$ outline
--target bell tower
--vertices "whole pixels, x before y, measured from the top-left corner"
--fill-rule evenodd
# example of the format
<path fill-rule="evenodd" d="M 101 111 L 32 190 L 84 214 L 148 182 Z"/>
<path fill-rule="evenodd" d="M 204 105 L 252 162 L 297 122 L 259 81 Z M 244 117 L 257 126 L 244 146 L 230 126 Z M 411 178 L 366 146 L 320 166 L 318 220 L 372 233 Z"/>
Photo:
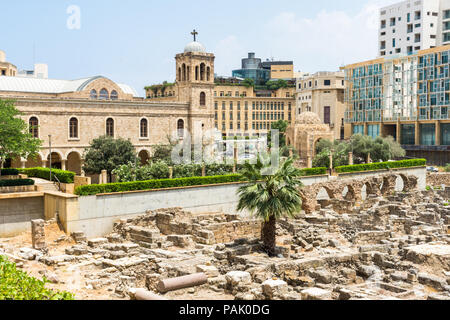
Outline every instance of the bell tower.
<path fill-rule="evenodd" d="M 187 127 L 192 136 L 196 132 L 204 132 L 208 130 L 214 129 L 214 66 L 215 56 L 211 53 L 207 53 L 205 47 L 197 41 L 198 32 L 195 30 L 191 33 L 194 41 L 186 45 L 184 52 L 176 55 L 176 82 L 178 89 L 178 101 L 189 104 L 189 113 Z"/>

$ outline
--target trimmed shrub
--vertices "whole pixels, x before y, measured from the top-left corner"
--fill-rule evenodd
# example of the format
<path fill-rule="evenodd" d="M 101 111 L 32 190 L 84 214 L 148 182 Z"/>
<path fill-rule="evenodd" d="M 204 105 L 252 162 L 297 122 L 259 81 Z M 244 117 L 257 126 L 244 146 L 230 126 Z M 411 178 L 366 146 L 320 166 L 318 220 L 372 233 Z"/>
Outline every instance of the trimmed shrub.
<path fill-rule="evenodd" d="M 19 169 L 19 172 L 28 175 L 28 177 L 40 178 L 42 179 L 49 180 L 50 178 L 50 169 L 48 168 L 43 168 L 39 167 L 37 168 L 33 168 Z M 58 169 L 52 169 L 52 176 L 56 176 L 61 183 L 65 183 L 70 184 L 74 182 L 74 178 L 76 174 L 73 172 L 60 170 Z"/>
<path fill-rule="evenodd" d="M 4 187 L 21 186 L 31 186 L 35 184 L 34 180 L 30 179 L 17 179 L 15 180 L 0 180 L 0 187 Z"/>
<path fill-rule="evenodd" d="M 3 176 L 12 175 L 14 176 L 19 175 L 19 170 L 15 169 L 11 169 L 7 168 L 8 169 L 0 169 L 0 175 Z"/>
<path fill-rule="evenodd" d="M 238 174 L 233 175 L 201 177 L 153 180 L 130 182 L 95 185 L 89 185 L 77 187 L 75 191 L 75 195 L 84 196 L 106 193 L 112 193 L 132 191 L 137 191 L 154 190 L 159 189 L 180 187 L 195 186 L 226 183 L 239 182 L 243 180 L 242 176 Z"/>
<path fill-rule="evenodd" d="M 303 169 L 301 170 L 302 176 L 308 176 L 323 175 L 327 174 L 327 168 L 321 167 L 317 168 L 311 168 Z"/>
<path fill-rule="evenodd" d="M 406 160 L 391 162 L 385 162 L 366 164 L 355 165 L 347 166 L 343 166 L 335 168 L 336 172 L 341 173 L 346 173 L 366 171 L 384 170 L 388 169 L 399 168 L 415 167 L 422 166 L 426 166 L 426 159 L 414 159 L 410 160 Z"/>
<path fill-rule="evenodd" d="M 30 276 L 25 272 L 17 269 L 15 264 L 8 261 L 5 257 L 0 255 L 0 300 L 74 300 L 74 294 L 67 292 L 60 292 L 45 288 L 45 286 L 48 282 L 46 278 L 41 281 Z"/>

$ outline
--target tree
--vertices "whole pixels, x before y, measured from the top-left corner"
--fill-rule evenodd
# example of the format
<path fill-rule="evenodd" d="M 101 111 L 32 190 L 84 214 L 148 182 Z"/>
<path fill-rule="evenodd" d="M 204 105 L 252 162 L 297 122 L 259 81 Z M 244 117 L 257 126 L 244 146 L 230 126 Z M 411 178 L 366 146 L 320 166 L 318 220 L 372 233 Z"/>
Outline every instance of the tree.
<path fill-rule="evenodd" d="M 85 152 L 85 163 L 82 169 L 88 174 L 100 174 L 102 170 L 107 170 L 111 182 L 111 175 L 113 170 L 123 165 L 130 163 L 136 163 L 137 159 L 134 147 L 130 141 L 121 138 L 117 139 L 107 136 L 103 136 L 93 140 L 90 147 Z"/>
<path fill-rule="evenodd" d="M 254 87 L 255 83 L 255 81 L 253 79 L 247 78 L 244 80 L 243 80 L 241 84 L 247 88 Z"/>
<path fill-rule="evenodd" d="M 387 161 L 392 159 L 404 157 L 406 153 L 405 151 L 398 142 L 394 141 L 393 137 L 389 136 L 386 138 L 378 137 L 375 139 L 369 136 L 365 136 L 360 134 L 356 134 L 348 141 L 340 141 L 336 140 L 332 142 L 328 140 L 321 140 L 316 147 L 316 156 L 313 161 L 313 166 L 322 167 L 322 166 L 329 167 L 329 155 L 331 151 L 333 155 L 333 167 L 348 165 L 348 155 L 351 151 L 353 154 L 353 159 L 355 164 L 361 164 L 366 162 L 369 154 L 371 158 L 374 162 Z"/>
<path fill-rule="evenodd" d="M 2 165 L 9 158 L 17 158 L 24 157 L 22 158 L 34 157 L 36 156 L 42 143 L 42 141 L 33 137 L 26 122 L 19 117 L 23 114 L 16 108 L 13 100 L 0 100 L 0 164 Z"/>
<path fill-rule="evenodd" d="M 289 122 L 284 120 L 280 120 L 271 124 L 271 129 L 274 130 L 278 130 L 279 132 L 279 147 L 282 148 L 286 146 L 286 132 L 289 125 Z M 271 145 L 272 139 L 270 131 L 268 135 L 268 141 L 270 147 Z"/>
<path fill-rule="evenodd" d="M 239 202 L 237 208 L 238 211 L 246 210 L 263 220 L 262 239 L 264 247 L 268 254 L 272 256 L 276 254 L 276 221 L 283 216 L 294 217 L 301 209 L 302 201 L 298 190 L 302 185 L 300 180 L 301 174 L 300 170 L 294 167 L 293 162 L 293 158 L 287 158 L 281 160 L 280 167 L 274 172 L 270 172 L 270 157 L 258 157 L 257 163 L 253 165 L 246 163 L 242 172 L 242 176 L 250 182 L 238 189 Z"/>

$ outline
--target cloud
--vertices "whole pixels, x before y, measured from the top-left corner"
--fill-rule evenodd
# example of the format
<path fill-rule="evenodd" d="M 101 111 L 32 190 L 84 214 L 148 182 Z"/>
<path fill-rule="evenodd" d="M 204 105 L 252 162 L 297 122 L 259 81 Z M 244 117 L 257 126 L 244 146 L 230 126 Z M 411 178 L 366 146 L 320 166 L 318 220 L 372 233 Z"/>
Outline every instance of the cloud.
<path fill-rule="evenodd" d="M 367 2 L 360 11 L 353 15 L 343 11 L 332 11 L 322 10 L 314 17 L 310 19 L 301 17 L 295 12 L 282 12 L 269 21 L 265 27 L 266 38 L 276 56 L 293 59 L 297 70 L 314 72 L 324 70 L 338 70 L 341 65 L 376 58 L 377 54 L 379 9 L 383 6 L 397 2 L 397 0 L 373 0 Z"/>

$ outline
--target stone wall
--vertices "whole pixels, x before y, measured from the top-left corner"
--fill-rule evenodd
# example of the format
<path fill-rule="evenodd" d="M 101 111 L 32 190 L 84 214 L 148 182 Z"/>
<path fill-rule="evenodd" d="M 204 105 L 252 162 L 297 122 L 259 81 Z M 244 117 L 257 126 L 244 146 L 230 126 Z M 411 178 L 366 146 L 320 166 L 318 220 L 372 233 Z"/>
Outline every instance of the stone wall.
<path fill-rule="evenodd" d="M 443 185 L 448 186 L 450 186 L 450 173 L 428 173 L 427 176 L 427 185 L 430 186 L 439 186 L 439 187 Z"/>
<path fill-rule="evenodd" d="M 0 194 L 0 237 L 5 237 L 14 236 L 30 229 L 31 225 L 31 220 L 40 219 L 44 219 L 44 200 L 43 193 L 33 193 L 9 194 Z"/>

